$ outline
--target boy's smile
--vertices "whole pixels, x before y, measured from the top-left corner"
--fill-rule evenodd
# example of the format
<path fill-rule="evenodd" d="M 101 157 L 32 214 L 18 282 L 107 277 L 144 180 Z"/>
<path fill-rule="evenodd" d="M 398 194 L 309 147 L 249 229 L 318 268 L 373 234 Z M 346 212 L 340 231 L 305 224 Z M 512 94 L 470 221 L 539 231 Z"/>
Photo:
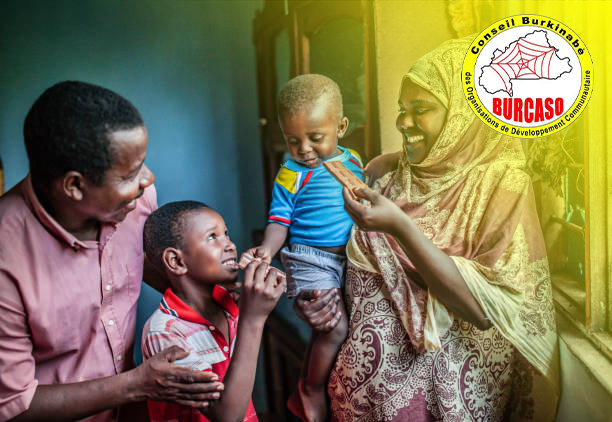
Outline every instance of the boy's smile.
<path fill-rule="evenodd" d="M 237 253 L 235 245 L 230 239 L 223 218 L 213 210 L 204 208 L 190 213 L 186 218 L 187 227 L 184 231 L 182 254 L 190 278 L 200 283 L 223 284 L 234 283 L 238 276 Z"/>
<path fill-rule="evenodd" d="M 290 153 L 294 160 L 307 167 L 312 168 L 319 166 L 326 159 L 339 155 L 340 151 L 337 147 L 338 141 L 344 134 L 348 126 L 348 120 L 345 116 L 339 120 L 337 111 L 330 105 L 326 99 L 322 98 L 313 105 L 304 108 L 295 114 L 279 116 L 279 123 Z"/>

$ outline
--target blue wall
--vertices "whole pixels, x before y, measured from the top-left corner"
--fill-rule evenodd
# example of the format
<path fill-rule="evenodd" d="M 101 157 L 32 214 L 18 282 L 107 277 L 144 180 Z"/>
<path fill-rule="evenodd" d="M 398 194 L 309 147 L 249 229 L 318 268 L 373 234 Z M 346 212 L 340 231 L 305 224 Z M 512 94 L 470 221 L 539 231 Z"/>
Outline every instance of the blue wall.
<path fill-rule="evenodd" d="M 240 252 L 249 246 L 251 230 L 265 226 L 265 210 L 259 138 L 254 47 L 251 39 L 254 11 L 262 6 L 261 1 L 169 1 L 136 0 L 24 1 L 3 0 L 0 7 L 0 156 L 4 162 L 6 189 L 12 188 L 27 172 L 28 166 L 22 136 L 23 120 L 30 106 L 45 89 L 58 81 L 70 79 L 83 80 L 110 88 L 132 101 L 142 114 L 149 132 L 148 166 L 155 172 L 159 203 L 182 199 L 195 199 L 209 203 L 223 215 Z M 139 329 L 158 302 L 158 294 L 145 286 L 139 308 Z"/>

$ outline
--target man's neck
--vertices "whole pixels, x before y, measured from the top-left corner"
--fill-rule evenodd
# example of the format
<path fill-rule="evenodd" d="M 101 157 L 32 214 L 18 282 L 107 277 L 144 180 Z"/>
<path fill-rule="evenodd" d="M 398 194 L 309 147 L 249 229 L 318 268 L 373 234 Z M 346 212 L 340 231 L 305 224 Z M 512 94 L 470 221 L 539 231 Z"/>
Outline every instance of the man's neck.
<path fill-rule="evenodd" d="M 53 193 L 41 188 L 32 180 L 32 186 L 37 199 L 48 214 L 61 226 L 79 240 L 83 241 L 92 240 L 97 240 L 99 235 L 100 224 L 97 222 L 80 218 L 76 213 L 72 212 L 71 207 L 55 197 Z"/>

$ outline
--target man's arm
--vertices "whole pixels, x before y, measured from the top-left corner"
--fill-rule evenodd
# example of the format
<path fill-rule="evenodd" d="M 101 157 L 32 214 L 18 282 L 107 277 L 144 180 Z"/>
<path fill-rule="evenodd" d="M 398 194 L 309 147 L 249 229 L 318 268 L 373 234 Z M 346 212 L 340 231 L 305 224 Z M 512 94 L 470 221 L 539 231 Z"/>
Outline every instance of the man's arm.
<path fill-rule="evenodd" d="M 254 261 L 246 267 L 240 301 L 240 315 L 236 337 L 235 349 L 227 372 L 224 378 L 225 389 L 219 400 L 212 403 L 210 407 L 202 411 L 213 422 L 231 422 L 243 420 L 250 400 L 254 383 L 258 354 L 264 325 L 268 315 L 272 310 L 286 287 L 284 274 L 265 263 Z"/>
<path fill-rule="evenodd" d="M 206 408 L 210 401 L 218 398 L 224 386 L 217 381 L 218 377 L 214 373 L 195 371 L 178 367 L 170 363 L 186 356 L 188 353 L 177 347 L 172 347 L 160 353 L 136 368 L 118 375 L 76 383 L 38 386 L 28 409 L 13 419 L 13 421 L 62 421 L 79 419 L 132 402 L 148 400 L 169 401 L 191 407 Z"/>

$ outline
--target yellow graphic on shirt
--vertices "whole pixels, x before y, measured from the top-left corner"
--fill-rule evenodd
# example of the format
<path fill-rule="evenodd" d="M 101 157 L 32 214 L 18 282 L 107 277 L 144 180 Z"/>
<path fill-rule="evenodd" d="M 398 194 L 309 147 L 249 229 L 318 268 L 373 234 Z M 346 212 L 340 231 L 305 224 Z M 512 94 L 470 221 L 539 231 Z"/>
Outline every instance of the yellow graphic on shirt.
<path fill-rule="evenodd" d="M 360 164 L 363 164 L 363 161 L 361 157 L 358 152 L 350 148 L 346 148 L 351 152 L 351 154 L 359 160 Z"/>
<path fill-rule="evenodd" d="M 298 186 L 300 173 L 295 171 L 290 170 L 286 167 L 282 167 L 274 181 L 289 191 L 290 193 L 294 194 L 298 191 Z"/>

